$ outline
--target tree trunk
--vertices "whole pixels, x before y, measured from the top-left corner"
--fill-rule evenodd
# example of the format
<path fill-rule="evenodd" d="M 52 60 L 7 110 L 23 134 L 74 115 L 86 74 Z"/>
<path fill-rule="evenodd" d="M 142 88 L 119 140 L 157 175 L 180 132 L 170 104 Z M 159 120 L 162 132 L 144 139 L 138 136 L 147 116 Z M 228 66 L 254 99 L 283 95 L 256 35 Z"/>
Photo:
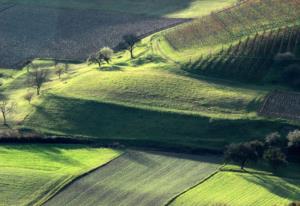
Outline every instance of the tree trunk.
<path fill-rule="evenodd" d="M 3 125 L 7 125 L 6 115 L 5 112 L 2 111 L 3 121 Z"/>
<path fill-rule="evenodd" d="M 98 64 L 100 70 L 101 68 L 101 61 L 98 61 Z"/>
<path fill-rule="evenodd" d="M 40 87 L 37 87 L 37 94 L 39 97 L 40 93 Z"/>
<path fill-rule="evenodd" d="M 133 51 L 133 47 L 130 47 L 130 51 L 131 59 L 134 59 Z"/>
<path fill-rule="evenodd" d="M 241 166 L 241 170 L 244 170 L 245 165 L 247 160 L 243 160 L 245 161 L 242 161 Z"/>

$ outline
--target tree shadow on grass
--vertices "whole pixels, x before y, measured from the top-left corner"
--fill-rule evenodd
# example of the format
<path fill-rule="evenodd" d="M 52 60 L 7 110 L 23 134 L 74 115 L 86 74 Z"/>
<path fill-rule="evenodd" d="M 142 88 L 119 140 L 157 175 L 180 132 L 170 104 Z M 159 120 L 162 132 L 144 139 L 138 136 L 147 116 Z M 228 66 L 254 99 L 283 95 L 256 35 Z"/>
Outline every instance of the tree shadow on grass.
<path fill-rule="evenodd" d="M 208 117 L 184 114 L 180 113 L 158 111 L 135 108 L 122 105 L 73 98 L 69 98 L 52 95 L 48 95 L 40 106 L 36 106 L 36 112 L 31 115 L 25 123 L 25 126 L 73 135 L 80 135 L 92 137 L 96 141 L 118 141 L 121 143 L 142 147 L 165 148 L 184 148 L 188 151 L 193 151 L 193 149 L 212 148 L 222 149 L 227 143 L 246 141 L 254 138 L 260 139 L 270 132 L 279 131 L 286 126 L 284 123 L 277 121 L 238 119 L 239 120 L 219 119 L 212 121 Z"/>
<path fill-rule="evenodd" d="M 123 70 L 122 67 L 121 67 L 118 65 L 105 65 L 107 66 L 103 66 L 99 69 L 102 71 L 119 71 Z"/>
<path fill-rule="evenodd" d="M 11 150 L 18 150 L 31 153 L 34 153 L 48 160 L 53 162 L 57 162 L 74 166 L 79 166 L 83 164 L 79 161 L 71 157 L 67 157 L 63 155 L 62 150 L 62 149 L 66 150 L 75 149 L 79 149 L 84 148 L 87 146 L 79 145 L 60 145 L 54 144 L 40 145 L 42 144 L 25 145 L 21 144 L 23 145 L 1 145 L 3 148 Z M 26 155 L 26 154 L 27 153 L 23 154 Z"/>
<path fill-rule="evenodd" d="M 284 178 L 276 178 L 275 176 L 265 175 L 261 175 L 253 173 L 250 173 L 250 175 L 242 175 L 243 178 L 248 181 L 266 189 L 270 192 L 276 195 L 286 199 L 295 200 L 299 200 L 300 198 L 300 180 Z"/>
<path fill-rule="evenodd" d="M 166 63 L 166 60 L 163 58 L 159 56 L 155 55 L 146 55 L 148 56 L 144 56 L 139 58 L 132 61 L 132 64 L 135 66 L 139 66 L 150 63 Z"/>

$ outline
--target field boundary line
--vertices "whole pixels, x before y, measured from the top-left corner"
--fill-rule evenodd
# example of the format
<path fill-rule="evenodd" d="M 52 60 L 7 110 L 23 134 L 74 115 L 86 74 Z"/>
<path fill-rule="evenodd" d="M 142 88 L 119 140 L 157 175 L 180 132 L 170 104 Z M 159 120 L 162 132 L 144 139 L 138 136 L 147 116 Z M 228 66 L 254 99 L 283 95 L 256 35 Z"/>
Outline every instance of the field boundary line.
<path fill-rule="evenodd" d="M 219 167 L 216 171 L 206 177 L 199 182 L 183 191 L 179 193 L 166 202 L 163 206 L 168 206 L 174 202 L 177 198 L 191 190 L 195 188 L 203 183 L 207 181 L 220 172 L 221 170 L 225 165 L 224 163 L 223 165 Z"/>
<path fill-rule="evenodd" d="M 55 191 L 51 192 L 51 193 L 46 200 L 42 200 L 41 202 L 37 202 L 32 205 L 40 206 L 43 205 L 49 201 L 53 198 L 58 194 L 67 188 L 76 181 L 96 171 L 97 170 L 102 168 L 106 166 L 112 162 L 118 159 L 126 153 L 126 151 L 123 152 L 123 153 L 107 162 L 106 163 L 92 169 L 80 175 L 75 177 L 75 176 L 70 178 L 68 182 L 68 179 L 65 184 L 63 184 L 55 189 Z"/>
<path fill-rule="evenodd" d="M 272 91 L 266 95 L 264 99 L 263 103 L 259 109 L 258 114 L 264 115 L 263 114 L 263 112 L 265 108 L 267 103 L 271 97 L 275 92 L 276 91 Z"/>

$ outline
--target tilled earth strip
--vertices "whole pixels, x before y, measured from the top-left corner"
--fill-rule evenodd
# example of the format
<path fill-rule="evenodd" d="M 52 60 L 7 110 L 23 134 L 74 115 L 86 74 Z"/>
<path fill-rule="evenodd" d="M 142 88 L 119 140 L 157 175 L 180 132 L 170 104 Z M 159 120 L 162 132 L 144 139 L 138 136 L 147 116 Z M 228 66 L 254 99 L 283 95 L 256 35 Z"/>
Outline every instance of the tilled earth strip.
<path fill-rule="evenodd" d="M 103 46 L 116 47 L 122 39 L 122 35 L 133 33 L 143 36 L 187 21 L 186 19 L 175 19 L 151 17 L 119 13 L 107 13 L 95 10 L 63 9 L 17 5 L 9 8 L 0 13 L 0 67 L 9 68 L 18 68 L 27 61 L 34 58 L 50 58 L 80 60 L 84 60 L 92 53 L 96 51 Z M 5 5 L 0 5 L 0 8 L 6 8 Z"/>
<path fill-rule="evenodd" d="M 295 120 L 300 120 L 300 93 L 274 91 L 267 96 L 259 112 L 263 115 L 268 116 L 284 118 Z"/>
<path fill-rule="evenodd" d="M 166 204 L 170 199 L 191 187 L 197 184 L 217 170 L 220 166 L 220 158 L 216 156 L 197 156 L 165 153 L 132 151 L 127 151 L 125 154 L 114 160 L 107 165 L 95 171 L 84 177 L 77 180 L 55 196 L 44 206 L 59 206 L 63 205 L 76 206 L 80 205 L 89 206 L 111 206 L 115 205 L 132 206 L 136 205 L 145 206 L 158 206 Z"/>

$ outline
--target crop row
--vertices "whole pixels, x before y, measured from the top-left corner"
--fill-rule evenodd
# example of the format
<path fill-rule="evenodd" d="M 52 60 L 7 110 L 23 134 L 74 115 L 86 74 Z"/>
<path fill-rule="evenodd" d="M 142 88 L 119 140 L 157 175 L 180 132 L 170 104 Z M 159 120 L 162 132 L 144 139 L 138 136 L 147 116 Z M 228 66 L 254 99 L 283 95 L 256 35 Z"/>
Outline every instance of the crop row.
<path fill-rule="evenodd" d="M 28 59 L 39 57 L 44 58 L 51 58 L 66 59 L 83 60 L 91 54 L 104 46 L 114 47 L 118 45 L 121 40 L 123 35 L 130 33 L 134 33 L 142 36 L 169 26 L 180 23 L 187 20 L 177 19 L 169 19 L 117 13 L 106 13 L 94 10 L 86 10 L 66 9 L 47 8 L 43 7 L 16 6 L 1 12 L 0 27 L 0 67 L 18 67 Z"/>
<path fill-rule="evenodd" d="M 276 92 L 273 92 L 266 98 L 264 103 L 260 110 L 260 114 L 267 116 L 272 116 L 291 119 L 298 120 L 300 120 L 300 94 L 298 93 L 282 92 L 274 91 Z"/>
<path fill-rule="evenodd" d="M 218 53 L 209 55 L 205 57 L 201 57 L 198 61 L 184 65 L 184 69 L 186 69 L 213 76 L 220 76 L 232 79 L 252 81 L 261 81 L 266 78 L 266 76 L 269 72 L 278 54 L 283 54 L 288 52 L 296 54 L 300 41 L 300 27 L 296 25 L 291 27 L 281 28 L 260 34 L 256 33 L 253 37 L 249 36 L 245 39 L 231 45 L 229 48 L 223 49 Z"/>
<path fill-rule="evenodd" d="M 173 48 L 178 50 L 188 48 L 196 45 L 204 47 L 207 46 L 211 46 L 219 44 L 226 44 L 246 36 L 284 26 L 292 24 L 300 20 L 300 0 L 291 0 L 287 1 L 283 0 L 250 0 L 230 8 L 217 12 L 213 12 L 209 15 L 177 28 L 171 30 L 165 33 L 165 37 Z"/>

